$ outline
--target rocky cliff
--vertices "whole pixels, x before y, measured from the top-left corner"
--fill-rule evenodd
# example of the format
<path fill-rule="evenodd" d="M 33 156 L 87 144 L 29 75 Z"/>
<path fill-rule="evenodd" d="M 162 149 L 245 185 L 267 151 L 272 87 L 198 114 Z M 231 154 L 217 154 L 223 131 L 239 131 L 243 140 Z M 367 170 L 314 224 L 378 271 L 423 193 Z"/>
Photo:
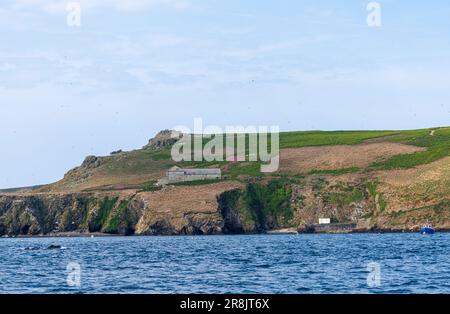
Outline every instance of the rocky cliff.
<path fill-rule="evenodd" d="M 417 230 L 427 221 L 442 230 L 450 230 L 450 128 L 438 128 L 432 133 L 428 130 L 399 131 L 341 132 L 292 132 L 280 134 L 280 170 L 274 173 L 262 175 L 259 162 L 183 162 L 176 164 L 182 167 L 207 168 L 222 168 L 223 180 L 188 183 L 183 185 L 169 185 L 161 189 L 154 185 L 174 163 L 169 152 L 174 141 L 169 130 L 161 131 L 144 148 L 127 152 L 116 152 L 108 156 L 87 156 L 81 165 L 69 171 L 62 180 L 46 186 L 0 191 L 0 235 L 36 235 L 72 232 L 83 233 L 101 232 L 110 234 L 173 235 L 182 234 L 261 233 L 276 229 L 293 228 L 302 232 L 397 231 Z M 330 218 L 334 225 L 329 228 L 315 226 L 320 218 Z"/>
<path fill-rule="evenodd" d="M 334 233 L 355 231 L 359 232 L 374 231 L 411 231 L 418 230 L 423 221 L 428 221 L 441 230 L 450 230 L 450 201 L 444 200 L 435 205 L 395 212 L 387 212 L 382 199 L 372 182 L 361 181 L 335 184 L 320 178 L 316 178 L 310 182 L 283 179 L 243 184 L 237 181 L 222 182 L 200 186 L 169 186 L 161 190 L 148 192 L 132 190 L 112 192 L 54 194 L 50 193 L 28 194 L 10 194 L 0 195 L 0 235 L 43 235 L 74 232 L 79 233 L 91 233 L 98 232 L 110 234 L 133 235 L 196 235 L 262 233 L 272 230 L 286 228 L 294 228 L 301 232 L 325 232 Z M 320 217 L 330 217 L 335 226 L 330 228 L 314 227 Z"/>
<path fill-rule="evenodd" d="M 205 187 L 167 187 L 162 190 L 150 192 L 131 190 L 116 192 L 76 193 L 66 193 L 8 194 L 0 195 L 0 235 L 44 235 L 74 232 L 79 233 L 92 233 L 96 232 L 126 235 L 136 234 L 140 235 L 215 234 L 223 233 L 223 219 L 218 208 L 217 196 L 229 189 L 240 188 L 240 183 L 224 182 Z"/>

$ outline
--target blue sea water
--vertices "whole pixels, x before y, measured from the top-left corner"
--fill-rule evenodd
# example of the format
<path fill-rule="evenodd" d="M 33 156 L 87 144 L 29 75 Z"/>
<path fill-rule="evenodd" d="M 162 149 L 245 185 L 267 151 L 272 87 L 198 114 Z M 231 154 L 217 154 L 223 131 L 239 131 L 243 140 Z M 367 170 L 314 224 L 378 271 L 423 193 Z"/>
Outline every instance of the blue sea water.
<path fill-rule="evenodd" d="M 345 235 L 250 235 L 228 236 L 140 237 L 51 238 L 18 238 L 0 239 L 0 293 L 450 293 L 450 234 L 436 234 L 428 237 L 417 234 L 349 234 Z M 67 269 L 68 263 L 78 263 L 80 271 Z M 62 249 L 48 250 L 49 245 L 61 245 Z"/>

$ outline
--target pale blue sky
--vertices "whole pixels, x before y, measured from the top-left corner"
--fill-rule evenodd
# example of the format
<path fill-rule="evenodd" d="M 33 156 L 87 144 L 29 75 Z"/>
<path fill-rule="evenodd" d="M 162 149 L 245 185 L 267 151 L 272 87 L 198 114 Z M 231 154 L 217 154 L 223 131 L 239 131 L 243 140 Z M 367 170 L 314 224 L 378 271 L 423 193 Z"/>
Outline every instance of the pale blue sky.
<path fill-rule="evenodd" d="M 64 0 L 2 0 L 0 6 L 0 148 L 0 188 L 47 183 L 60 179 L 67 170 L 79 164 L 87 154 L 104 155 L 118 148 L 127 150 L 143 146 L 158 130 L 182 124 L 192 126 L 194 117 L 203 117 L 205 124 L 230 125 L 279 125 L 281 130 L 340 129 L 403 129 L 450 125 L 450 4 L 446 1 L 379 0 L 382 10 L 382 28 L 369 28 L 366 23 L 368 1 L 266 0 L 81 0 L 81 27 L 67 27 Z"/>

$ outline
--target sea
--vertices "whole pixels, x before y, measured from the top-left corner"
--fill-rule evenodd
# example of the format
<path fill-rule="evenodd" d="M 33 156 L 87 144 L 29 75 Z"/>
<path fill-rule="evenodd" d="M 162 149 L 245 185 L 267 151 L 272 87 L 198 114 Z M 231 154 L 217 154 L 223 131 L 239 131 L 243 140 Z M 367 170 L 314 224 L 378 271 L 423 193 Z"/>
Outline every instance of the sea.
<path fill-rule="evenodd" d="M 335 234 L 262 235 L 183 236 L 73 237 L 0 238 L 0 293 L 51 294 L 93 294 L 104 293 L 139 294 L 197 293 L 288 294 L 399 294 L 422 293 L 450 293 L 450 233 L 440 233 L 424 236 L 417 233 L 399 233 L 395 234 Z"/>

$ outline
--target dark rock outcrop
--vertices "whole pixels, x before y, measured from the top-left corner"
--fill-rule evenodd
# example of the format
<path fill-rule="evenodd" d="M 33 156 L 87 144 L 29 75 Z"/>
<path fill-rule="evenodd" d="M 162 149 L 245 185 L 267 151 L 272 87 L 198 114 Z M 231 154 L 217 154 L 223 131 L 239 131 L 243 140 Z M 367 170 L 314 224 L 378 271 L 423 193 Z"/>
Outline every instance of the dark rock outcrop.
<path fill-rule="evenodd" d="M 219 209 L 220 213 L 223 218 L 223 232 L 226 234 L 241 234 L 245 232 L 241 216 L 239 213 L 238 204 L 239 199 L 241 196 L 241 190 L 233 190 L 231 191 L 227 191 L 221 194 L 218 198 Z"/>
<path fill-rule="evenodd" d="M 222 234 L 222 229 L 221 222 L 216 219 L 210 219 L 216 216 L 215 213 L 189 213 L 185 214 L 184 218 L 186 222 L 183 228 L 181 233 L 185 234 L 194 235 L 205 235 Z"/>
<path fill-rule="evenodd" d="M 59 245 L 51 245 L 47 247 L 47 250 L 57 250 L 63 248 Z"/>
<path fill-rule="evenodd" d="M 81 168 L 86 169 L 91 169 L 99 167 L 101 164 L 101 160 L 99 157 L 93 156 L 87 156 L 83 162 L 81 166 Z"/>
<path fill-rule="evenodd" d="M 154 223 L 150 225 L 146 231 L 141 234 L 145 235 L 174 235 L 178 234 L 175 229 L 167 219 L 161 219 L 159 220 L 158 220 Z"/>
<path fill-rule="evenodd" d="M 163 130 L 158 133 L 154 138 L 150 139 L 148 144 L 143 147 L 143 149 L 161 149 L 167 147 L 169 147 L 176 143 L 181 137 L 182 134 L 180 132 L 169 130 Z"/>

